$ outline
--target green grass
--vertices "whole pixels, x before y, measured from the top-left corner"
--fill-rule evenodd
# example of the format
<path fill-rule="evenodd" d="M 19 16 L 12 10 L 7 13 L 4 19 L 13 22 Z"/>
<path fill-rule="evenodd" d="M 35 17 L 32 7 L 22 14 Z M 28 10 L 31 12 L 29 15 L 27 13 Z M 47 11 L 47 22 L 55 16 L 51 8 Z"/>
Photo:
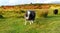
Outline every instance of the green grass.
<path fill-rule="evenodd" d="M 17 13 L 16 15 L 15 13 L 10 13 L 9 11 L 8 13 L 4 13 L 3 16 L 10 16 L 11 14 L 13 15 L 16 16 L 16 17 L 5 18 L 7 17 L 0 19 L 0 33 L 60 33 L 60 13 L 58 15 L 55 15 L 52 13 L 53 10 L 52 9 L 49 10 L 49 13 L 47 18 L 41 18 L 41 17 L 36 18 L 36 20 L 34 21 L 34 23 L 31 25 L 28 22 L 27 25 L 24 25 L 24 22 L 26 22 L 24 21 L 24 18 L 15 18 L 20 15 L 20 14 Z M 59 12 L 60 12 L 60 9 Z M 38 11 L 38 10 L 37 10 Z M 18 14 L 18 15 L 17 14 Z"/>
<path fill-rule="evenodd" d="M 46 18 L 36 18 L 35 22 L 31 25 L 27 24 L 25 27 L 24 23 L 24 19 L 22 18 L 8 18 L 0 19 L 0 33 L 60 33 L 60 16 L 58 15 L 56 16 L 49 16 Z"/>

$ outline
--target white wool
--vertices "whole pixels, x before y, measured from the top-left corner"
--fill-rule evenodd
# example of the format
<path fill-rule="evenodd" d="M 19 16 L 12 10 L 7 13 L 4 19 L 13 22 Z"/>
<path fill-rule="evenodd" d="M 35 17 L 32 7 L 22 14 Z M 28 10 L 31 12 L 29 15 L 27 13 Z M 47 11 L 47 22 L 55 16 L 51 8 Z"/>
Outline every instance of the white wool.
<path fill-rule="evenodd" d="M 27 12 L 28 16 L 28 17 L 25 18 L 28 19 L 29 19 L 30 11 Z"/>
<path fill-rule="evenodd" d="M 30 15 L 30 11 L 28 11 L 28 17 Z"/>

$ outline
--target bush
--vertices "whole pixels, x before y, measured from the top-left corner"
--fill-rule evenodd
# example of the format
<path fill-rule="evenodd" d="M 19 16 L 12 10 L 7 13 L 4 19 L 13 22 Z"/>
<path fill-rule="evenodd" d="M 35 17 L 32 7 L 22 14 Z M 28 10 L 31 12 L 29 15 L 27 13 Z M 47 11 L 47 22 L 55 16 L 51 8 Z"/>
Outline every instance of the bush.
<path fill-rule="evenodd" d="M 46 13 L 42 16 L 47 17 L 48 13 Z"/>
<path fill-rule="evenodd" d="M 24 18 L 24 16 L 19 16 L 16 18 Z"/>
<path fill-rule="evenodd" d="M 58 9 L 55 9 L 53 12 L 55 15 L 58 14 Z"/>
<path fill-rule="evenodd" d="M 4 18 L 1 14 L 0 17 L 0 18 Z"/>
<path fill-rule="evenodd" d="M 22 13 L 25 13 L 25 11 L 23 10 L 19 11 Z"/>
<path fill-rule="evenodd" d="M 42 17 L 47 17 L 48 15 L 48 10 L 45 10 L 41 12 L 40 15 Z"/>

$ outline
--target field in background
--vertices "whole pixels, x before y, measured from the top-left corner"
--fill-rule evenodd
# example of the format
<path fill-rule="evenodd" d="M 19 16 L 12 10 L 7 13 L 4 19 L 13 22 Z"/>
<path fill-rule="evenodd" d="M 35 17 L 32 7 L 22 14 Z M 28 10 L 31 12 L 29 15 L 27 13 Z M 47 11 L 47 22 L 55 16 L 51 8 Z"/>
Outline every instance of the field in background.
<path fill-rule="evenodd" d="M 5 18 L 0 18 L 0 33 L 60 33 L 60 8 L 57 9 L 59 10 L 57 15 L 54 15 L 53 13 L 54 7 L 52 7 L 48 9 L 47 8 L 48 12 L 48 17 L 47 18 L 39 17 L 42 15 L 39 13 L 42 13 L 42 11 L 46 11 L 47 10 L 45 9 L 21 9 L 25 11 L 23 13 L 21 10 L 19 11 L 13 11 L 15 10 L 11 11 L 7 11 L 9 10 L 5 11 L 1 9 L 3 8 L 0 9 L 0 15 L 1 15 Z M 36 13 L 36 19 L 32 25 L 28 25 L 30 24 L 28 22 L 27 25 L 24 25 L 24 21 L 25 23 L 24 19 L 24 15 L 26 10 L 34 10 Z"/>
<path fill-rule="evenodd" d="M 37 17 L 35 21 L 32 25 L 29 25 L 29 22 L 25 27 L 24 23 L 24 21 L 25 23 L 24 18 L 20 18 L 20 15 L 22 14 L 12 12 L 9 12 L 9 11 L 2 14 L 5 18 L 1 19 L 0 20 L 0 33 L 60 33 L 60 13 L 58 15 L 54 15 L 53 13 L 53 9 L 49 9 L 49 13 L 47 18 L 43 18 Z M 40 9 L 37 9 L 36 12 L 37 14 L 39 10 L 40 13 Z M 37 16 L 39 15 L 38 13 Z M 60 12 L 60 8 L 59 11 Z M 25 8 L 25 10 L 26 10 L 26 9 Z M 24 15 L 22 15 L 22 16 L 23 16 Z M 8 18 L 7 19 L 7 17 L 8 17 Z M 10 17 L 10 18 L 9 19 L 9 17 Z"/>
<path fill-rule="evenodd" d="M 0 15 L 3 15 L 5 17 L 19 17 L 17 18 L 22 17 L 24 17 L 26 11 L 28 10 L 32 10 L 36 12 L 36 17 L 38 18 L 42 15 L 40 14 L 44 14 L 42 13 L 46 11 L 48 12 L 48 16 L 52 15 L 53 16 L 54 15 L 53 12 L 54 9 L 23 9 L 19 11 L 0 11 Z M 58 14 L 60 14 L 60 8 L 57 10 L 59 10 Z"/>

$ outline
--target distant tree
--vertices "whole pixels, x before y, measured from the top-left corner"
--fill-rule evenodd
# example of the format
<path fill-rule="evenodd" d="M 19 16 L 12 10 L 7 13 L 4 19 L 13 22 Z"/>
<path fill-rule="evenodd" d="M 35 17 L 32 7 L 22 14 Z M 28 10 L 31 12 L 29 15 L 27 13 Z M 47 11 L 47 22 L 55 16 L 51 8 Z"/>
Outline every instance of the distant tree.
<path fill-rule="evenodd" d="M 31 2 L 30 4 L 32 4 Z"/>

